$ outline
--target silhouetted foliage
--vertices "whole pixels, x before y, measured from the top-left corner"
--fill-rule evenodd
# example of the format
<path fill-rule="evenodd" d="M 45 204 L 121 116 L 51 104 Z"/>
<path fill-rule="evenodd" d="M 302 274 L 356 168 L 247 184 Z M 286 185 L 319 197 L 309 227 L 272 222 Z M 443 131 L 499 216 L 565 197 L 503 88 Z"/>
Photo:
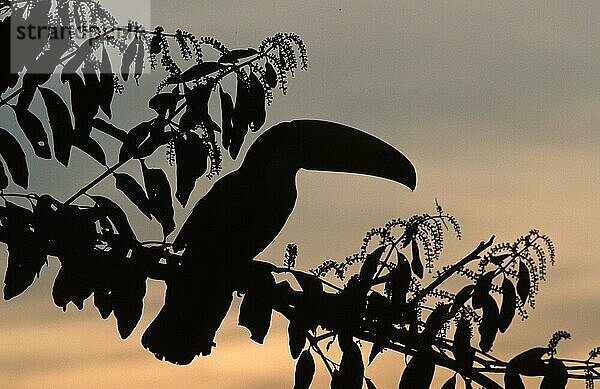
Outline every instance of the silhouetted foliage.
<path fill-rule="evenodd" d="M 532 348 L 505 362 L 490 354 L 498 335 L 508 330 L 516 314 L 525 319 L 555 254 L 553 243 L 535 229 L 509 243 L 482 242 L 469 254 L 452 264 L 439 267 L 445 230 L 462 237 L 457 220 L 437 205 L 435 213 L 395 219 L 367 233 L 358 252 L 340 261 L 328 260 L 309 272 L 298 270 L 299 248 L 291 242 L 286 248 L 282 266 L 255 260 L 282 229 L 296 202 L 295 176 L 299 169 L 356 173 L 388 179 L 415 190 L 417 174 L 411 162 L 392 146 L 362 131 L 341 124 L 316 120 L 297 120 L 278 124 L 260 134 L 248 149 L 240 168 L 219 179 L 196 205 L 171 244 L 166 238 L 176 230 L 172 185 L 162 167 L 150 166 L 147 158 L 163 149 L 176 174 L 175 199 L 185 208 L 199 179 L 220 174 L 224 148 L 233 160 L 239 156 L 249 131 L 261 131 L 276 86 L 286 94 L 288 77 L 307 66 L 306 48 L 298 35 L 283 32 L 264 39 L 256 48 L 230 49 L 213 37 L 198 37 L 181 30 L 169 33 L 159 26 L 150 31 L 132 21 L 124 27 L 94 1 L 16 2 L 5 0 L 0 3 L 4 18 L 0 23 L 4 51 L 9 47 L 11 29 L 23 24 L 65 26 L 84 35 L 84 42 L 46 37 L 23 44 L 24 55 L 16 59 L 18 75 L 3 61 L 0 70 L 1 105 L 11 107 L 29 145 L 21 145 L 10 131 L 0 128 L 0 198 L 0 240 L 8 246 L 8 263 L 4 281 L 4 299 L 21 295 L 38 277 L 49 256 L 58 258 L 61 266 L 52 289 L 53 302 L 65 311 L 70 303 L 81 309 L 90 297 L 104 320 L 114 315 L 120 337 L 128 338 L 141 318 L 148 277 L 166 282 L 165 305 L 142 336 L 142 345 L 160 358 L 176 364 L 188 364 L 197 356 L 211 354 L 214 338 L 237 292 L 242 298 L 238 324 L 248 329 L 253 342 L 264 343 L 275 311 L 288 319 L 289 352 L 296 361 L 294 388 L 310 388 L 315 372 L 315 354 L 331 375 L 331 388 L 377 388 L 365 374 L 364 354 L 370 366 L 381 353 L 391 350 L 410 357 L 399 377 L 400 388 L 430 388 L 437 366 L 456 372 L 442 387 L 455 388 L 459 374 L 468 388 L 474 382 L 486 388 L 501 387 L 489 375 L 503 372 L 505 388 L 524 388 L 521 376 L 542 376 L 541 388 L 564 388 L 569 378 L 585 379 L 588 388 L 600 377 L 595 359 L 600 349 L 593 349 L 585 361 L 562 360 L 556 357 L 559 340 L 571 338 L 565 330 L 554 333 L 547 347 Z M 104 172 L 64 202 L 45 194 L 6 193 L 13 183 L 27 190 L 29 174 L 24 147 L 31 147 L 36 158 L 55 159 L 67 168 L 74 146 L 104 166 Z M 132 77 L 138 85 L 146 67 L 157 68 L 158 62 L 166 74 L 147 104 L 154 115 L 125 131 L 111 123 L 112 104 Z M 141 242 L 137 237 L 123 209 L 112 198 L 92 193 L 94 186 L 113 175 L 116 187 L 143 215 L 161 225 L 164 240 L 160 242 Z M 53 151 L 44 125 L 31 104 L 38 90 L 46 110 Z M 118 157 L 93 138 L 96 130 L 119 141 Z M 69 99 L 56 93 L 48 83 L 61 63 L 60 80 L 69 90 Z M 135 159 L 143 182 L 117 169 Z M 336 340 L 342 355 L 338 363 L 326 355 Z M 209 103 L 218 89 L 220 113 L 216 116 Z M 461 288 L 448 290 L 446 280 L 462 277 Z M 223 78 L 235 79 L 235 91 L 226 91 Z M 118 51 L 121 64 L 112 64 L 108 51 Z M 77 203 L 84 194 L 92 201 Z M 27 199 L 27 208 L 15 203 Z"/>

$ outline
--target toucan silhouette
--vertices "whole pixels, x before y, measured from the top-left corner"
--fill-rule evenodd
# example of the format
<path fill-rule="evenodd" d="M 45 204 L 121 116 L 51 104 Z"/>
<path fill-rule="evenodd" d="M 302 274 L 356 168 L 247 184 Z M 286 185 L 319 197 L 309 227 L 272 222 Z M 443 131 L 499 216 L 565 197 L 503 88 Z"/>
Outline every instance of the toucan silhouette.
<path fill-rule="evenodd" d="M 168 281 L 164 306 L 142 336 L 142 344 L 159 358 L 177 364 L 188 364 L 198 355 L 209 355 L 214 344 L 214 337 L 231 304 L 233 291 L 244 291 L 245 279 L 254 258 L 267 247 L 280 231 L 294 208 L 297 195 L 295 181 L 296 173 L 301 169 L 362 174 L 384 178 L 400 183 L 414 190 L 416 186 L 416 173 L 413 165 L 402 153 L 380 139 L 346 125 L 316 120 L 296 120 L 275 125 L 258 137 L 249 149 L 240 168 L 217 181 L 213 187 L 196 205 L 174 241 L 174 249 L 183 251 L 181 264 Z"/>

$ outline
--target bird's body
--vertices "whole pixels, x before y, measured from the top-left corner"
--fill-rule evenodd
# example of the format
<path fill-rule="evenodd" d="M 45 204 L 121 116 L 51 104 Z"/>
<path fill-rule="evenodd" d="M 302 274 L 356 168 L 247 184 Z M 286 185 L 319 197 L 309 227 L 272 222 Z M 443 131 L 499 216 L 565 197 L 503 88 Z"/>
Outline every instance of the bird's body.
<path fill-rule="evenodd" d="M 174 249 L 185 249 L 180 266 L 174 278 L 168 280 L 164 306 L 143 336 L 142 343 L 159 358 L 178 364 L 188 364 L 198 354 L 210 354 L 216 332 L 230 307 L 233 291 L 244 291 L 245 276 L 253 259 L 268 246 L 281 230 L 294 207 L 297 195 L 295 177 L 299 169 L 351 172 L 378 176 L 400 182 L 414 189 L 416 178 L 414 167 L 400 152 L 378 139 L 350 127 L 328 122 L 304 120 L 275 125 L 257 139 L 249 150 L 241 167 L 219 180 L 209 192 L 196 205 L 174 242 Z"/>

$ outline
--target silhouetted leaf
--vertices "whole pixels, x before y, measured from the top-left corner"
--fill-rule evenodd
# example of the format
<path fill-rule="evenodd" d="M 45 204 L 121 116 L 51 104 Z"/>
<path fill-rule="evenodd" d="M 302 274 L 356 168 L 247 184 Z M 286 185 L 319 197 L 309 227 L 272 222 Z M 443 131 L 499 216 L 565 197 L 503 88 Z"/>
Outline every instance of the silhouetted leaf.
<path fill-rule="evenodd" d="M 483 305 L 483 311 L 482 320 L 479 326 L 480 340 L 479 345 L 483 352 L 487 352 L 491 349 L 496 336 L 498 329 L 499 313 L 497 305 L 493 297 L 488 295 L 484 298 Z"/>
<path fill-rule="evenodd" d="M 266 62 L 265 67 L 265 80 L 267 84 L 270 88 L 275 88 L 277 84 L 277 74 L 273 66 L 268 62 Z"/>
<path fill-rule="evenodd" d="M 76 133 L 80 136 L 88 136 L 91 132 L 91 126 L 92 120 L 98 112 L 99 107 L 98 82 L 95 74 L 87 73 L 87 85 L 79 74 L 71 74 L 64 77 L 68 80 L 70 91 L 70 98 L 74 122 L 74 126 Z M 95 77 L 96 81 L 92 81 Z"/>
<path fill-rule="evenodd" d="M 456 360 L 458 366 L 466 370 L 470 370 L 472 368 L 475 355 L 475 349 L 471 347 L 471 339 L 472 335 L 470 323 L 467 319 L 461 318 L 458 322 L 454 336 L 452 347 L 452 352 Z"/>
<path fill-rule="evenodd" d="M 402 374 L 399 386 L 399 389 L 429 389 L 432 381 L 435 369 L 435 365 L 431 350 L 425 349 L 418 352 L 408 363 Z"/>
<path fill-rule="evenodd" d="M 512 358 L 508 363 L 504 377 L 504 381 L 507 389 L 524 389 L 525 387 L 519 375 L 534 376 L 543 376 L 546 372 L 547 368 L 541 358 L 550 350 L 547 348 L 536 347 L 528 350 Z"/>
<path fill-rule="evenodd" d="M 257 132 L 264 125 L 266 118 L 266 109 L 265 92 L 263 87 L 257 76 L 251 71 L 249 80 L 250 82 L 250 101 L 252 105 L 250 108 L 252 114 L 250 122 L 252 131 Z"/>
<path fill-rule="evenodd" d="M 459 310 L 465 305 L 468 300 L 472 295 L 474 291 L 475 285 L 467 285 L 460 290 L 455 296 L 450 313 L 450 317 L 454 317 Z"/>
<path fill-rule="evenodd" d="M 209 151 L 208 147 L 200 138 L 196 133 L 190 131 L 181 136 L 176 137 L 174 141 L 175 145 L 177 181 L 177 187 L 175 196 L 181 205 L 185 207 L 191 193 L 195 186 L 196 180 L 204 175 L 208 167 L 208 157 Z"/>
<path fill-rule="evenodd" d="M 112 67 L 109 56 L 104 45 L 102 46 L 102 55 L 100 71 L 99 101 L 100 109 L 110 118 L 112 117 L 111 106 L 114 93 L 114 74 L 112 70 Z"/>
<path fill-rule="evenodd" d="M 411 245 L 412 257 L 411 266 L 414 273 L 421 279 L 423 278 L 424 272 L 423 265 L 420 258 L 419 249 L 418 245 L 414 237 L 411 241 Z"/>
<path fill-rule="evenodd" d="M 141 76 L 143 72 L 144 67 L 145 51 L 143 40 L 139 39 L 137 46 L 137 50 L 135 58 L 134 71 L 134 78 L 137 84 L 139 85 L 139 79 Z"/>
<path fill-rule="evenodd" d="M 69 302 L 73 302 L 79 310 L 83 309 L 84 304 L 84 300 L 91 296 L 93 292 L 91 269 L 87 268 L 81 264 L 77 264 L 75 260 L 71 260 L 69 265 L 63 264 L 58 273 L 53 284 L 52 295 L 54 303 L 65 311 Z"/>
<path fill-rule="evenodd" d="M 120 149 L 119 156 L 119 162 L 124 162 L 128 160 L 134 156 L 139 146 L 149 135 L 152 129 L 154 123 L 154 119 L 150 121 L 142 122 L 134 127 L 128 132 L 127 136 L 122 145 Z"/>
<path fill-rule="evenodd" d="M 484 303 L 489 295 L 490 290 L 492 285 L 492 281 L 495 276 L 495 271 L 490 271 L 483 275 L 477 280 L 473 294 L 472 300 L 472 304 L 473 308 L 477 309 L 482 308 Z"/>
<path fill-rule="evenodd" d="M 127 215 L 125 213 L 114 201 L 102 196 L 90 196 L 114 225 L 120 235 L 127 241 L 133 242 L 138 241 L 128 221 Z"/>
<path fill-rule="evenodd" d="M 367 255 L 360 269 L 359 278 L 364 285 L 369 286 L 373 279 L 377 270 L 378 265 L 380 259 L 386 248 L 386 246 L 380 246 L 372 252 Z"/>
<path fill-rule="evenodd" d="M 172 84 L 183 83 L 199 79 L 219 70 L 220 70 L 226 67 L 220 63 L 207 61 L 202 63 L 198 64 L 192 66 L 181 74 L 171 76 L 167 81 L 168 84 Z"/>
<path fill-rule="evenodd" d="M 33 216 L 31 211 L 7 201 L 5 201 L 5 207 L 0 219 L 6 235 L 6 242 L 8 246 L 8 261 L 4 281 L 4 299 L 7 300 L 19 295 L 27 289 L 39 275 L 41 268 L 47 262 L 46 254 L 36 237 L 33 227 Z"/>
<path fill-rule="evenodd" d="M 100 118 L 94 118 L 92 121 L 92 126 L 99 131 L 104 133 L 124 143 L 128 137 L 128 133 L 116 127 L 112 124 L 107 122 Z"/>
<path fill-rule="evenodd" d="M 412 275 L 411 268 L 406 257 L 399 250 L 397 253 L 397 265 L 388 275 L 387 287 L 391 293 L 391 300 L 394 307 L 397 310 L 406 303 L 406 296 L 408 292 Z"/>
<path fill-rule="evenodd" d="M 161 169 L 149 168 L 142 161 L 142 169 L 144 180 L 144 184 L 149 201 L 151 211 L 161 225 L 165 237 L 175 230 L 174 215 L 170 185 L 166 175 Z"/>
<path fill-rule="evenodd" d="M 291 355 L 293 359 L 297 359 L 304 348 L 306 341 L 306 330 L 300 326 L 296 320 L 290 320 L 288 327 L 288 341 Z"/>
<path fill-rule="evenodd" d="M 9 184 L 9 180 L 4 169 L 4 167 L 1 162 L 0 165 L 0 190 L 2 190 L 7 188 Z"/>
<path fill-rule="evenodd" d="M 17 121 L 33 148 L 36 155 L 41 158 L 47 159 L 51 159 L 51 154 L 47 136 L 42 123 L 30 110 L 19 109 L 15 107 L 15 112 Z"/>
<path fill-rule="evenodd" d="M 349 389 L 361 389 L 364 377 L 364 366 L 360 349 L 357 344 L 353 341 L 351 337 L 339 336 L 338 340 L 342 354 L 339 370 L 339 375 L 337 378 L 337 383 L 340 388 Z"/>
<path fill-rule="evenodd" d="M 67 168 L 69 162 L 72 143 L 73 127 L 69 110 L 67 106 L 59 95 L 50 89 L 44 88 L 39 88 L 46 107 L 53 138 L 55 158 Z"/>
<path fill-rule="evenodd" d="M 454 389 L 456 386 L 456 375 L 454 375 L 450 378 L 442 385 L 441 389 Z"/>
<path fill-rule="evenodd" d="M 252 104 L 250 90 L 249 91 L 250 86 L 246 84 L 242 77 L 238 75 L 237 79 L 236 98 L 232 118 L 232 125 L 231 139 L 229 148 L 229 152 L 232 159 L 236 159 L 248 130 L 252 116 Z"/>
<path fill-rule="evenodd" d="M 159 117 L 168 117 L 167 114 L 169 111 L 169 116 L 172 116 L 177 104 L 184 96 L 180 95 L 176 87 L 172 92 L 159 93 L 155 95 L 150 99 L 148 103 L 148 107 L 156 111 Z"/>
<path fill-rule="evenodd" d="M 0 154 L 6 163 L 11 176 L 15 183 L 25 189 L 28 187 L 28 180 L 29 174 L 25 154 L 18 142 L 9 132 L 4 129 L 0 128 Z"/>
<path fill-rule="evenodd" d="M 18 97 L 16 107 L 21 110 L 28 110 L 34 97 L 36 91 L 39 85 L 43 84 L 50 79 L 51 74 L 34 74 L 26 73 L 23 77 L 22 90 Z"/>
<path fill-rule="evenodd" d="M 531 282 L 530 277 L 529 271 L 526 265 L 521 261 L 519 261 L 518 281 L 516 287 L 517 292 L 522 302 L 525 303 L 529 295 Z"/>
<path fill-rule="evenodd" d="M 309 389 L 313 379 L 315 371 L 315 363 L 313 358 L 309 350 L 304 350 L 301 354 L 296 364 L 295 373 L 295 378 L 294 389 Z"/>
<path fill-rule="evenodd" d="M 73 146 L 79 149 L 87 154 L 104 166 L 107 166 L 105 153 L 102 148 L 97 141 L 90 137 L 81 135 L 77 135 L 73 137 L 72 142 Z"/>
<path fill-rule="evenodd" d="M 540 386 L 540 389 L 563 389 L 566 387 L 568 380 L 568 372 L 566 367 L 564 363 L 560 360 L 553 358 L 551 358 L 545 374 Z"/>
<path fill-rule="evenodd" d="M 249 284 L 240 308 L 238 324 L 249 329 L 251 333 L 251 339 L 261 345 L 270 327 L 272 311 L 272 301 L 275 291 L 275 280 L 272 274 L 268 271 L 264 271 L 254 268 L 248 278 Z"/>
<path fill-rule="evenodd" d="M 143 214 L 150 219 L 152 219 L 149 201 L 143 188 L 134 178 L 127 174 L 121 173 L 113 173 L 116 180 L 116 188 L 123 192 L 128 199 L 132 201 Z"/>
<path fill-rule="evenodd" d="M 83 63 L 85 59 L 91 55 L 93 47 L 93 39 L 95 38 L 90 38 L 82 43 L 76 50 L 74 55 L 67 61 L 62 70 L 61 75 L 61 81 L 64 83 L 76 72 Z"/>
<path fill-rule="evenodd" d="M 252 48 L 246 49 L 237 49 L 229 51 L 226 53 L 222 54 L 218 61 L 219 63 L 224 64 L 235 64 L 241 59 L 246 58 L 258 54 L 256 50 Z"/>
<path fill-rule="evenodd" d="M 141 317 L 143 309 L 143 301 L 146 291 L 146 277 L 131 263 L 125 263 L 119 268 L 118 278 L 115 283 L 112 291 L 114 308 L 114 314 L 117 321 L 117 325 L 119 333 L 122 339 L 126 339 L 132 332 L 135 328 Z"/>
<path fill-rule="evenodd" d="M 129 44 L 123 54 L 121 66 L 121 75 L 124 81 L 127 81 L 129 76 L 130 68 L 134 61 L 136 57 L 138 50 L 138 45 L 141 39 L 136 35 Z"/>
<path fill-rule="evenodd" d="M 449 318 L 448 314 L 449 314 L 450 304 L 439 304 L 434 310 L 428 317 L 426 321 L 424 329 L 421 335 L 421 347 L 427 347 L 431 345 L 444 324 Z"/>
<path fill-rule="evenodd" d="M 98 310 L 102 318 L 103 319 L 107 319 L 113 311 L 112 299 L 108 291 L 104 290 L 101 291 L 97 290 L 94 293 L 94 305 Z"/>
<path fill-rule="evenodd" d="M 234 108 L 233 101 L 231 97 L 227 92 L 223 91 L 222 87 L 219 85 L 220 102 L 222 118 L 221 126 L 222 128 L 222 144 L 225 149 L 228 149 L 231 143 L 233 131 L 232 119 L 233 115 Z"/>
<path fill-rule="evenodd" d="M 503 296 L 498 325 L 499 330 L 502 334 L 507 330 L 511 323 L 514 317 L 516 308 L 516 295 L 515 288 L 512 282 L 508 279 L 504 278 L 502 285 L 502 294 Z"/>
<path fill-rule="evenodd" d="M 168 143 L 173 137 L 173 132 L 164 132 L 155 132 L 151 133 L 150 137 L 140 144 L 134 156 L 134 158 L 140 159 L 149 157 L 151 155 L 160 147 Z"/>

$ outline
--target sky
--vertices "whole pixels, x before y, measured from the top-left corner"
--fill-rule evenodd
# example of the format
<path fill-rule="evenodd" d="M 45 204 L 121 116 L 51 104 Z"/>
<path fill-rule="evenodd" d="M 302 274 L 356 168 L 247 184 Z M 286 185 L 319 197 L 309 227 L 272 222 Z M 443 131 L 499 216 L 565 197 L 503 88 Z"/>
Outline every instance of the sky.
<path fill-rule="evenodd" d="M 233 1 L 205 2 L 177 0 L 151 3 L 152 24 L 162 24 L 168 32 L 178 28 L 218 38 L 231 47 L 254 47 L 267 35 L 290 30 L 302 36 L 309 53 L 309 69 L 290 80 L 288 96 L 276 92 L 265 126 L 299 118 L 315 118 L 345 123 L 375 135 L 400 149 L 415 164 L 420 182 L 414 192 L 391 182 L 363 176 L 303 171 L 297 175 L 298 201 L 282 232 L 258 258 L 280 263 L 287 242 L 299 245 L 298 268 L 308 269 L 328 258 L 342 258 L 357 251 L 365 232 L 393 218 L 434 211 L 435 198 L 462 223 L 463 238 L 460 242 L 448 235 L 443 261 L 452 262 L 495 233 L 498 242 L 511 241 L 534 227 L 551 236 L 557 248 L 557 263 L 550 271 L 527 321 L 515 321 L 506 335 L 498 337 L 493 350 L 504 359 L 533 346 L 544 346 L 555 330 L 568 330 L 574 338 L 559 345 L 559 356 L 585 359 L 590 348 L 600 345 L 600 299 L 599 280 L 600 224 L 600 132 L 600 4 L 596 1 L 311 1 Z M 103 322 L 89 301 L 82 312 L 71 306 L 65 314 L 52 303 L 50 291 L 58 266 L 54 259 L 31 289 L 13 300 L 0 303 L 0 387 L 23 388 L 129 387 L 268 388 L 292 387 L 294 363 L 289 356 L 284 319 L 276 318 L 263 346 L 252 343 L 246 330 L 236 326 L 236 304 L 221 328 L 214 353 L 182 368 L 158 361 L 139 344 L 142 332 L 161 307 L 164 288 L 159 282 L 150 282 L 143 320 L 128 341 L 119 338 L 113 317 Z M 101 171 L 88 159 L 76 154 L 69 170 L 49 162 L 31 159 L 31 191 L 51 193 L 63 200 Z M 113 102 L 114 122 L 123 129 L 152 116 L 145 104 L 160 78 L 152 73 L 142 78 L 140 88 L 129 82 L 125 94 Z M 397 387 L 404 362 L 388 351 L 366 370 L 380 388 Z M 134 227 L 141 237 L 160 238 L 159 227 L 133 216 Z M 11 111 L 0 109 L 0 122 L 4 128 L 16 128 Z M 215 183 L 204 179 L 192 195 L 193 204 Z M 315 387 L 327 387 L 326 371 L 318 365 Z M 97 193 L 113 194 L 112 183 L 96 187 Z M 178 225 L 191 209 L 176 208 Z M 238 161 L 225 163 L 224 174 L 240 165 Z M 136 211 L 115 195 L 133 215 Z M 5 246 L 0 247 L 0 258 L 6 258 Z M 4 272 L 6 261 L 0 261 L 0 272 Z M 449 375 L 440 369 L 440 379 Z"/>

